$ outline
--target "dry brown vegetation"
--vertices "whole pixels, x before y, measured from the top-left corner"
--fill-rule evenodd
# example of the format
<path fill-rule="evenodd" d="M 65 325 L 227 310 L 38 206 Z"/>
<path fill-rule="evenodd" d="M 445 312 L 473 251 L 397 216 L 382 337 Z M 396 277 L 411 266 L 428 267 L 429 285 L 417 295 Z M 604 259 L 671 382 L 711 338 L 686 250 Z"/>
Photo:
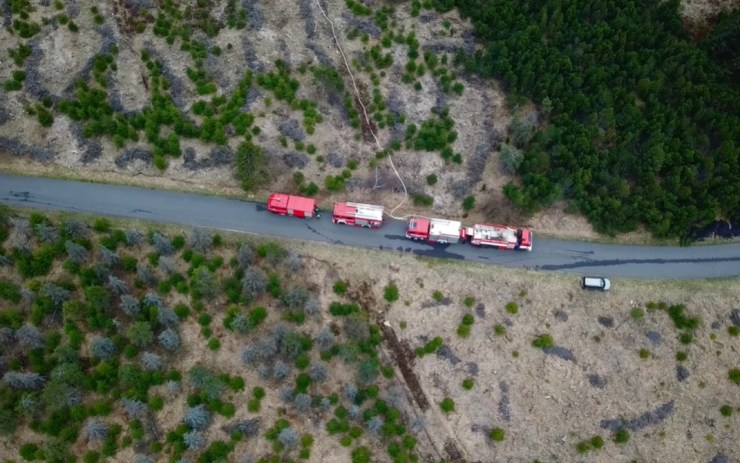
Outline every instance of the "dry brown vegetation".
<path fill-rule="evenodd" d="M 374 437 L 361 420 L 357 425 L 365 431 L 347 447 L 339 443 L 343 433 L 330 435 L 326 429 L 338 405 L 351 406 L 341 394 L 348 384 L 358 384 L 358 363 L 340 355 L 325 359 L 328 381 L 310 386 L 310 394 L 327 398 L 336 392 L 340 401 L 326 410 L 316 403 L 305 414 L 281 399 L 280 383 L 261 377 L 259 364 L 245 365 L 240 358 L 245 345 L 258 346 L 281 325 L 314 336 L 325 327 L 334 331 L 338 343 L 350 342 L 347 317 L 329 314 L 331 301 L 357 302 L 370 325 L 378 325 L 382 340 L 377 349 L 381 364 L 393 368 L 369 384 L 379 385 L 379 396 L 398 409 L 409 436 L 415 437 L 419 461 L 578 461 L 585 441 L 603 439 L 603 448 L 588 450 L 588 461 L 731 461 L 738 458 L 738 412 L 726 417 L 721 407 L 739 408 L 738 385 L 731 383 L 727 372 L 740 366 L 737 361 L 740 290 L 737 280 L 670 282 L 616 281 L 610 293 L 583 292 L 574 276 L 420 259 L 400 254 L 303 243 L 282 243 L 292 256 L 270 259 L 274 249 L 260 241 L 249 241 L 257 253 L 255 265 L 279 276 L 283 293 L 302 285 L 318 303 L 319 312 L 298 326 L 286 319 L 285 299 L 267 294 L 249 302 L 228 303 L 229 292 L 220 292 L 213 300 L 194 300 L 190 293 L 159 287 L 164 307 L 174 307 L 181 302 L 192 309 L 178 324 L 183 346 L 173 355 L 154 347 L 167 361 L 166 371 L 182 371 L 181 393 L 153 385 L 148 394 L 166 398 L 161 410 L 152 409 L 150 417 L 159 437 L 148 434 L 146 439 L 162 439 L 182 421 L 188 395 L 196 392 L 187 374 L 195 364 L 245 380 L 244 391 L 226 389 L 220 399 L 236 406 L 234 417 L 215 416 L 203 436 L 209 442 L 230 440 L 221 427 L 238 419 L 260 417 L 260 435 L 234 442 L 233 458 L 246 453 L 257 459 L 275 452 L 265 433 L 279 419 L 286 419 L 297 433 L 313 435 L 309 461 L 349 462 L 351 450 L 361 445 L 372 449 L 373 461 L 390 461 L 386 438 Z M 257 305 L 267 307 L 268 316 L 263 325 L 245 335 L 223 327 L 230 306 L 244 311 Z M 112 413 L 99 419 L 122 426 L 114 461 L 133 461 L 141 446 L 124 444 L 134 431 L 114 400 Z M 63 254 L 48 275 L 23 281 L 11 267 L 0 267 L 0 276 L 32 289 L 45 281 L 83 283 L 63 268 Z M 224 261 L 213 269 L 221 280 L 234 273 L 229 263 L 243 237 L 233 234 L 205 254 L 208 262 Z M 20 444 L 43 441 L 42 435 L 19 430 L 13 438 L 4 438 L 0 458 L 16 458 Z M 117 253 L 146 263 L 157 250 L 145 238 L 140 246 L 117 246 Z M 134 282 L 137 277 L 116 266 L 109 271 L 123 279 L 136 297 L 142 298 L 150 290 Z M 138 229 L 145 235 L 151 225 L 119 222 L 108 232 L 92 234 L 93 242 L 115 234 L 116 227 Z M 193 245 L 193 231 L 166 227 L 158 228 L 165 237 L 186 236 L 184 250 Z M 250 412 L 247 407 L 255 385 L 266 389 L 258 412 Z M 15 221 L 5 245 L 6 254 L 23 242 L 16 231 L 22 220 Z M 189 265 L 182 250 L 174 252 L 175 271 L 187 276 Z M 414 352 L 439 337 L 438 351 L 419 357 Z M 96 447 L 79 437 L 71 449 L 78 455 Z M 130 319 L 115 305 L 110 313 L 119 326 L 126 326 Z M 439 404 L 451 398 L 455 410 L 444 413 Z M 85 392 L 85 404 L 108 397 Z M 621 429 L 628 431 L 628 443 L 614 442 Z M 25 244 L 38 250 L 37 229 Z M 55 330 L 53 317 L 40 324 L 41 330 Z M 87 335 L 81 353 L 86 357 L 93 335 Z M 2 310 L 25 305 L 0 300 Z M 101 261 L 101 251 L 95 251 L 86 265 Z M 204 331 L 201 314 L 210 315 L 210 329 Z M 208 349 L 211 339 L 219 340 L 219 349 Z M 397 287 L 397 301 L 386 288 Z M 318 362 L 316 346 L 309 356 Z M 154 272 L 162 280 L 164 266 Z M 121 357 L 124 364 L 140 360 Z M 173 447 L 166 443 L 163 452 L 171 452 Z M 366 400 L 361 407 L 372 406 L 373 400 Z M 144 453 L 157 451 L 150 444 Z M 537 338 L 543 348 L 532 346 Z"/>

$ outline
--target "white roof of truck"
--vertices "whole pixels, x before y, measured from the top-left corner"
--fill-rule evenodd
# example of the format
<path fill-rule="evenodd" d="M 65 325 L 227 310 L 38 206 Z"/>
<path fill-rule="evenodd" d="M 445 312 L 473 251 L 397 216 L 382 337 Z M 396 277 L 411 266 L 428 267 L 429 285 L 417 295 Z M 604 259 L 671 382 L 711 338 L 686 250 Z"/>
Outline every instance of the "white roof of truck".
<path fill-rule="evenodd" d="M 382 206 L 363 204 L 359 203 L 347 202 L 346 205 L 352 207 L 356 208 L 356 218 L 370 219 L 371 220 L 382 221 L 383 215 L 384 207 Z"/>
<path fill-rule="evenodd" d="M 439 219 L 433 218 L 430 222 L 429 234 L 436 236 L 459 236 L 460 234 L 461 222 L 443 219 Z"/>
<path fill-rule="evenodd" d="M 476 239 L 496 241 L 503 241 L 513 243 L 517 243 L 517 229 L 510 227 L 491 225 L 477 224 L 472 227 L 473 231 L 473 238 Z"/>

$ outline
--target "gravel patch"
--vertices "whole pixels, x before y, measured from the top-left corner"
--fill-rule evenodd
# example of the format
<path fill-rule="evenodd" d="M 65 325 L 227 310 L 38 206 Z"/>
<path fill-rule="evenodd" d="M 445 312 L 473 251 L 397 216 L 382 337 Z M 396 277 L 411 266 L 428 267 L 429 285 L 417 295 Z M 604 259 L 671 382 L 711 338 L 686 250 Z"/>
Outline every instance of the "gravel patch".
<path fill-rule="evenodd" d="M 56 153 L 50 149 L 28 145 L 17 140 L 2 136 L 0 136 L 0 149 L 7 151 L 14 156 L 30 158 L 38 162 L 48 162 L 56 157 Z"/>
<path fill-rule="evenodd" d="M 257 7 L 258 0 L 243 0 L 242 3 L 243 8 L 246 10 L 247 16 L 248 25 L 250 29 L 254 30 L 258 30 L 262 28 L 264 21 L 264 16 L 261 9 Z"/>
<path fill-rule="evenodd" d="M 0 125 L 3 125 L 8 122 L 11 118 L 9 111 L 4 106 L 1 101 L 0 103 Z"/>
<path fill-rule="evenodd" d="M 466 55 L 470 55 L 475 51 L 475 47 L 476 41 L 472 28 L 469 28 L 462 32 L 461 36 L 464 42 L 463 49 Z"/>
<path fill-rule="evenodd" d="M 685 367 L 682 365 L 677 365 L 676 368 L 676 377 L 679 382 L 682 382 L 689 378 L 690 374 L 689 370 Z"/>
<path fill-rule="evenodd" d="M 305 133 L 300 124 L 297 120 L 293 119 L 289 119 L 279 124 L 278 129 L 280 134 L 291 139 L 296 142 L 303 141 L 306 137 Z"/>
<path fill-rule="evenodd" d="M 151 164 L 153 157 L 152 151 L 145 148 L 138 147 L 127 150 L 123 152 L 115 158 L 115 163 L 117 167 L 121 168 L 125 168 L 131 163 L 135 161 L 143 161 L 147 164 Z"/>
<path fill-rule="evenodd" d="M 426 13 L 419 15 L 419 20 L 420 22 L 425 24 L 433 22 L 437 20 L 438 19 L 438 15 L 433 12 L 428 12 L 430 13 Z"/>
<path fill-rule="evenodd" d="M 740 310 L 738 309 L 733 309 L 730 315 L 730 320 L 733 324 L 735 326 L 740 327 Z"/>
<path fill-rule="evenodd" d="M 605 379 L 601 376 L 597 374 L 588 374 L 587 377 L 590 385 L 598 389 L 602 389 L 605 387 L 606 383 Z"/>
<path fill-rule="evenodd" d="M 38 100 L 51 96 L 50 92 L 41 83 L 41 74 L 39 71 L 39 65 L 44 57 L 44 52 L 39 44 L 40 39 L 38 36 L 26 42 L 31 48 L 31 53 L 26 59 L 25 64 L 26 78 L 23 83 L 23 88 L 26 93 Z M 91 70 L 91 59 L 89 62 Z"/>
<path fill-rule="evenodd" d="M 251 86 L 248 91 L 245 102 L 240 109 L 245 112 L 249 112 L 251 105 L 256 101 L 260 99 L 261 95 L 260 91 L 255 87 Z"/>
<path fill-rule="evenodd" d="M 12 11 L 11 7 L 10 2 L 4 2 L 2 3 L 3 15 L 3 26 L 6 28 L 10 28 L 12 24 Z"/>
<path fill-rule="evenodd" d="M 436 355 L 437 357 L 443 359 L 448 360 L 452 365 L 456 365 L 461 362 L 461 359 L 457 356 L 447 344 L 444 344 L 437 350 Z"/>
<path fill-rule="evenodd" d="M 569 361 L 576 363 L 576 359 L 573 353 L 569 349 L 559 346 L 555 346 L 551 347 L 547 347 L 542 350 L 548 355 L 560 358 L 564 360 Z"/>
<path fill-rule="evenodd" d="M 68 17 L 72 19 L 77 18 L 80 12 L 80 7 L 76 0 L 69 0 L 63 3 L 66 3 L 66 13 Z"/>
<path fill-rule="evenodd" d="M 475 306 L 474 310 L 475 314 L 480 318 L 485 318 L 485 306 L 483 303 L 479 303 Z"/>
<path fill-rule="evenodd" d="M 499 382 L 499 389 L 501 393 L 501 397 L 498 404 L 498 410 L 501 417 L 506 421 L 511 421 L 511 415 L 509 395 L 508 396 L 509 389 L 508 384 L 504 381 Z"/>
<path fill-rule="evenodd" d="M 557 310 L 554 314 L 554 318 L 559 321 L 563 322 L 567 322 L 568 320 L 568 315 L 566 312 L 561 310 Z"/>
<path fill-rule="evenodd" d="M 599 323 L 600 324 L 607 328 L 612 328 L 614 325 L 614 321 L 613 317 L 607 316 L 601 316 L 597 319 Z"/>
<path fill-rule="evenodd" d="M 334 64 L 333 62 L 325 50 L 317 42 L 313 41 L 308 41 L 307 46 L 310 50 L 314 52 L 318 60 L 322 65 L 331 66 Z"/>
<path fill-rule="evenodd" d="M 286 153 L 281 157 L 285 165 L 290 168 L 296 168 L 301 169 L 305 168 L 308 164 L 310 159 L 306 154 L 293 151 Z"/>
<path fill-rule="evenodd" d="M 316 37 L 316 23 L 313 12 L 311 0 L 299 0 L 298 3 L 299 10 L 304 21 L 304 30 L 308 39 L 311 40 Z"/>
<path fill-rule="evenodd" d="M 103 149 L 102 145 L 98 139 L 92 139 L 85 142 L 86 148 L 80 159 L 83 164 L 87 164 L 93 161 L 98 159 L 103 153 Z"/>
<path fill-rule="evenodd" d="M 234 153 L 230 148 L 223 146 L 217 146 L 212 148 L 208 157 L 196 160 L 196 156 L 197 154 L 194 148 L 190 147 L 186 148 L 183 157 L 183 166 L 192 171 L 214 167 L 229 165 L 234 161 Z"/>
<path fill-rule="evenodd" d="M 280 52 L 280 55 L 285 63 L 289 69 L 293 69 L 291 58 L 290 48 L 288 46 L 286 41 L 281 38 L 277 38 L 277 48 Z"/>
<path fill-rule="evenodd" d="M 248 68 L 253 71 L 259 73 L 265 72 L 265 67 L 258 57 L 251 42 L 249 41 L 248 37 L 245 33 L 242 37 L 242 47 L 244 55 L 245 62 Z"/>
<path fill-rule="evenodd" d="M 377 38 L 380 36 L 380 30 L 375 24 L 371 22 L 366 20 L 362 20 L 357 18 L 350 13 L 346 11 L 341 15 L 343 21 L 347 24 L 346 29 L 349 30 L 352 28 L 355 28 L 364 33 L 367 33 L 370 37 Z"/>
<path fill-rule="evenodd" d="M 423 302 L 421 305 L 422 308 L 429 308 L 443 306 L 449 306 L 453 302 L 451 298 L 447 297 L 443 297 L 442 299 Z"/>
<path fill-rule="evenodd" d="M 614 431 L 624 428 L 634 431 L 640 430 L 648 426 L 659 424 L 674 413 L 674 401 L 670 401 L 660 406 L 653 410 L 646 412 L 634 419 L 626 421 L 621 419 L 609 420 L 605 419 L 600 422 L 601 428 Z"/>
<path fill-rule="evenodd" d="M 662 342 L 662 336 L 659 332 L 650 330 L 652 331 L 650 331 L 646 332 L 646 336 L 649 340 L 654 346 L 659 346 Z"/>
<path fill-rule="evenodd" d="M 340 154 L 336 152 L 330 152 L 327 156 L 327 163 L 333 167 L 338 168 L 342 168 L 344 165 L 344 157 Z"/>
<path fill-rule="evenodd" d="M 189 102 L 186 96 L 186 89 L 182 79 L 172 71 L 165 61 L 160 58 L 162 75 L 169 83 L 169 93 L 171 96 L 174 104 L 180 109 L 184 111 Z"/>

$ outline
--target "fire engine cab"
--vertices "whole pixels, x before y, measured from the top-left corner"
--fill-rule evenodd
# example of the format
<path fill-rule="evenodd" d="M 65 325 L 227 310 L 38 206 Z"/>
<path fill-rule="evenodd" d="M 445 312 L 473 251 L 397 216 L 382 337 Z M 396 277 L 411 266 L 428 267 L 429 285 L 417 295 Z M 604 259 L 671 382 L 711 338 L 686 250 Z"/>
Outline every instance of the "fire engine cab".
<path fill-rule="evenodd" d="M 335 202 L 333 212 L 333 222 L 336 224 L 341 224 L 359 226 L 367 228 L 377 228 L 381 226 L 383 221 L 383 206 L 372 205 L 349 202 Z"/>
<path fill-rule="evenodd" d="M 431 218 L 414 217 L 409 220 L 406 236 L 408 239 L 428 241 L 432 243 L 449 244 L 455 244 L 466 238 L 465 228 L 461 227 L 461 222 L 443 219 Z"/>
<path fill-rule="evenodd" d="M 529 229 L 498 225 L 477 224 L 472 227 L 466 229 L 466 234 L 471 244 L 478 246 L 491 247 L 496 247 L 500 249 L 513 250 L 532 250 L 532 235 Z"/>
<path fill-rule="evenodd" d="M 269 197 L 267 204 L 267 210 L 275 214 L 306 218 L 311 218 L 317 215 L 318 210 L 316 204 L 316 200 L 312 198 L 286 194 L 276 193 L 272 193 Z"/>

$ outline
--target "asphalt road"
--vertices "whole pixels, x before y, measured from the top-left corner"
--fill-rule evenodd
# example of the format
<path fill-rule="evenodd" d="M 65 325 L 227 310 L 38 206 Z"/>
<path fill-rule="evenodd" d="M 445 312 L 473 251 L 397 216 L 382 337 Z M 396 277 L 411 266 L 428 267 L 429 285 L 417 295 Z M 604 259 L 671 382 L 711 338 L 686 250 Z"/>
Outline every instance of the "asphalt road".
<path fill-rule="evenodd" d="M 321 218 L 309 220 L 278 216 L 268 213 L 263 205 L 244 201 L 192 194 L 132 187 L 0 174 L 0 202 L 13 206 L 132 218 L 190 226 L 235 231 L 267 236 L 333 243 L 434 257 L 456 259 L 512 267 L 529 268 L 572 273 L 651 279 L 689 279 L 740 276 L 740 243 L 713 246 L 667 247 L 598 244 L 585 242 L 539 239 L 534 229 L 534 249 L 530 253 L 478 248 L 470 245 L 430 245 L 405 239 L 405 222 L 388 220 L 378 231 L 332 224 L 329 214 L 324 213 Z M 493 267 L 491 271 L 504 271 Z"/>

